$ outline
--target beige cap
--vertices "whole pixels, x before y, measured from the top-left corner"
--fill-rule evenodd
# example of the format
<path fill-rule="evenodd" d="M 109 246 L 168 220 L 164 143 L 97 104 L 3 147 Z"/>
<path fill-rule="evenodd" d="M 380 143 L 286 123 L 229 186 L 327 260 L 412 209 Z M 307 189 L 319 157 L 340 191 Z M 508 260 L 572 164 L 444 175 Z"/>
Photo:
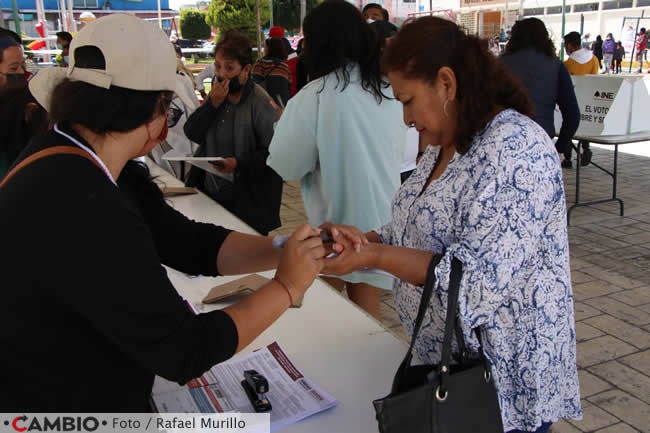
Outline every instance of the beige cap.
<path fill-rule="evenodd" d="M 70 46 L 70 61 L 67 69 L 54 67 L 43 70 L 30 80 L 29 87 L 36 100 L 49 111 L 49 99 L 56 85 L 65 78 L 75 81 L 80 81 L 104 88 L 115 86 L 135 90 L 176 91 L 176 54 L 165 33 L 153 22 L 146 22 L 132 15 L 122 14 L 114 14 L 96 20 L 88 24 L 74 37 Z M 95 46 L 100 49 L 105 59 L 106 69 L 102 70 L 82 68 L 75 68 L 75 49 L 85 46 Z"/>

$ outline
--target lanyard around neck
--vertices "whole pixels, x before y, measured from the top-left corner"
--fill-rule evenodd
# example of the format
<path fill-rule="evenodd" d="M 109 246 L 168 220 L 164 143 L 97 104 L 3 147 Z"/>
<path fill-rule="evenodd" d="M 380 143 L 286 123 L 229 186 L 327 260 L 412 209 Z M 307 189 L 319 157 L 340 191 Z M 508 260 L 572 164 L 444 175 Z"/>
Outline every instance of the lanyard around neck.
<path fill-rule="evenodd" d="M 113 184 L 117 186 L 116 182 L 113 178 L 110 172 L 107 168 L 103 161 L 92 151 L 88 147 L 84 145 L 76 139 L 68 134 L 60 130 L 57 123 L 55 123 L 53 128 L 55 132 L 63 136 L 69 140 L 82 149 L 89 153 L 92 158 L 97 161 L 102 168 L 106 175 Z"/>

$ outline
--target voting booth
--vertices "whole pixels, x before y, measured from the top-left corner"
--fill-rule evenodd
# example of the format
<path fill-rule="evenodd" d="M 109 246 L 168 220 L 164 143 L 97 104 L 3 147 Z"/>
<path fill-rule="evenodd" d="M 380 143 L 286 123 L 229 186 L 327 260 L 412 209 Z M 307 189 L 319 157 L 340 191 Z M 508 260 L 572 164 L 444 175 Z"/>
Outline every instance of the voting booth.
<path fill-rule="evenodd" d="M 614 146 L 613 169 L 606 168 L 591 160 L 589 164 L 612 177 L 612 191 L 610 196 L 582 201 L 580 195 L 580 174 L 582 146 L 578 145 L 576 149 L 577 162 L 576 166 L 575 203 L 568 208 L 567 222 L 570 222 L 571 211 L 579 207 L 618 201 L 620 216 L 624 216 L 624 202 L 617 196 L 618 148 L 621 144 L 650 140 L 650 122 L 648 116 L 650 109 L 650 78 L 643 75 L 609 75 L 572 76 L 580 114 L 580 123 L 574 138 L 584 143 L 593 143 Z M 555 130 L 560 131 L 562 117 L 556 106 L 555 117 Z"/>
<path fill-rule="evenodd" d="M 627 135 L 650 130 L 650 120 L 648 116 L 650 108 L 650 78 L 642 75 L 613 75 L 596 75 L 572 76 L 575 91 L 581 116 L 580 124 L 575 136 L 590 137 L 617 135 Z M 561 125 L 561 115 L 556 106 L 555 117 L 555 129 L 559 132 Z"/>

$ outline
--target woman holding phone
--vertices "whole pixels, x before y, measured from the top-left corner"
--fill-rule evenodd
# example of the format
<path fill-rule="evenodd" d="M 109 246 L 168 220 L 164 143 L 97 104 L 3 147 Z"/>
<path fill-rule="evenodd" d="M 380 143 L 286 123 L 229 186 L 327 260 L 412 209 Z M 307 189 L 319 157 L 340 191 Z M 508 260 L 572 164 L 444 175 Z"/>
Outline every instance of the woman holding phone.
<path fill-rule="evenodd" d="M 163 31 L 133 16 L 115 13 L 87 25 L 72 41 L 69 67 L 44 69 L 29 83 L 36 100 L 47 108 L 54 123 L 52 130 L 32 140 L 0 185 L 0 237 L 6 252 L 0 266 L 5 290 L 0 309 L 0 345 L 7 356 L 0 357 L 0 383 L 12 392 L 0 392 L 0 412 L 147 412 L 155 374 L 182 385 L 246 347 L 302 295 L 322 269 L 325 252 L 318 230 L 304 225 L 290 237 L 283 249 L 273 248 L 271 239 L 234 232 L 219 226 L 192 221 L 171 207 L 151 178 L 147 167 L 133 159 L 147 154 L 166 136 L 170 101 L 176 86 L 175 55 Z M 191 275 L 233 275 L 277 268 L 274 279 L 245 299 L 222 310 L 196 315 L 176 292 L 162 264 Z M 131 67 L 135 58 L 139 68 Z"/>

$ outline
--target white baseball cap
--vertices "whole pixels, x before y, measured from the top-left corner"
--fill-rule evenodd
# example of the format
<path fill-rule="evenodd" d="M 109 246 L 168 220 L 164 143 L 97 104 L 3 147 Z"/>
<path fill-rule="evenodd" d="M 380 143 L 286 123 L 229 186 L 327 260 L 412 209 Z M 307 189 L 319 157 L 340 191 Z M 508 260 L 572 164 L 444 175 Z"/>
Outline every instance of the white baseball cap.
<path fill-rule="evenodd" d="M 39 103 L 49 111 L 51 94 L 56 86 L 65 78 L 75 81 L 80 81 L 107 89 L 114 86 L 135 90 L 156 91 L 176 91 L 176 54 L 165 33 L 152 22 L 146 22 L 132 15 L 122 14 L 114 14 L 96 20 L 86 25 L 73 39 L 70 45 L 69 68 L 51 67 L 40 72 L 29 81 L 30 91 Z M 106 66 L 105 70 L 82 68 L 75 67 L 75 49 L 84 46 L 95 46 L 102 52 Z"/>

